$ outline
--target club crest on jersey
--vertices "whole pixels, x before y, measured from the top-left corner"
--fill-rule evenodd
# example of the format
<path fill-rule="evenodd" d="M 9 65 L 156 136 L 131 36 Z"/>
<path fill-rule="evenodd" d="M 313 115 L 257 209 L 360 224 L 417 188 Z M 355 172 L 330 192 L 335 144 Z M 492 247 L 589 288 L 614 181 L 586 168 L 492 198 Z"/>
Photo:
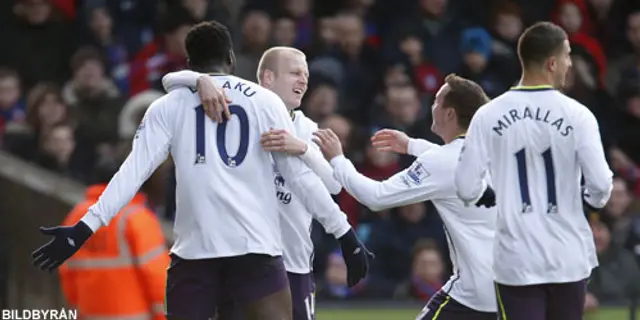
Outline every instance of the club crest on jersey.
<path fill-rule="evenodd" d="M 416 185 L 420 185 L 422 181 L 429 176 L 430 176 L 430 173 L 425 169 L 421 163 L 417 162 L 416 162 L 408 169 L 406 174 L 405 183 L 409 182 L 409 181 Z"/>

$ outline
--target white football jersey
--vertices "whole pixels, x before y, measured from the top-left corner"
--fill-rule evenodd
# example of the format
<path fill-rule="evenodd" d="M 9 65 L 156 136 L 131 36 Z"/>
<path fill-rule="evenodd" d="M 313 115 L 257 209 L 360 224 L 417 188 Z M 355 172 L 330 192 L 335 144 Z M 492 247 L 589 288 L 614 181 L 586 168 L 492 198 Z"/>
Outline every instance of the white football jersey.
<path fill-rule="evenodd" d="M 288 186 L 285 178 L 276 170 L 275 182 L 281 215 L 281 225 L 284 251 L 283 255 L 286 271 L 299 274 L 307 274 L 312 271 L 314 246 L 310 234 L 314 214 L 308 210 L 304 203 L 294 196 Z M 300 157 L 311 167 L 318 164 L 325 169 L 315 170 L 331 194 L 336 194 L 340 192 L 342 186 L 332 177 L 332 170 L 329 164 L 323 157 L 317 145 L 312 142 L 313 132 L 317 131 L 317 124 L 308 118 L 300 111 L 294 111 L 293 116 L 296 137 L 308 143 L 307 152 Z"/>
<path fill-rule="evenodd" d="M 612 174 L 605 159 L 597 122 L 590 110 L 576 101 L 549 87 L 516 87 L 483 106 L 474 114 L 456 173 L 456 186 L 460 197 L 467 202 L 476 199 L 484 192 L 485 184 L 481 179 L 484 172 L 489 169 L 497 199 L 498 217 L 494 254 L 496 282 L 508 285 L 525 285 L 572 282 L 587 278 L 594 267 L 598 265 L 592 233 L 583 211 L 580 181 L 583 174 L 589 203 L 595 207 L 603 207 L 609 198 L 612 187 Z"/>
<path fill-rule="evenodd" d="M 237 256 L 252 253 L 278 256 L 282 254 L 282 245 L 279 213 L 273 180 L 272 157 L 278 169 L 301 201 L 321 215 L 323 225 L 329 233 L 344 229 L 343 215 L 333 201 L 324 201 L 318 191 L 324 185 L 301 159 L 283 154 L 265 152 L 260 143 L 260 134 L 272 128 L 280 128 L 294 133 L 293 124 L 284 104 L 277 95 L 255 83 L 233 76 L 224 75 L 215 77 L 233 103 L 230 107 L 232 119 L 221 124 L 212 121 L 205 116 L 197 93 L 185 88 L 177 88 L 154 102 L 148 109 L 136 134 L 131 152 L 96 204 L 91 207 L 83 219 L 93 230 L 107 224 L 120 209 L 131 199 L 142 184 L 171 153 L 176 169 L 176 214 L 174 230 L 176 240 L 171 251 L 184 259 L 198 259 Z"/>
<path fill-rule="evenodd" d="M 370 179 L 357 172 L 352 163 L 342 155 L 331 160 L 335 177 L 351 195 L 374 211 L 425 201 L 432 201 L 443 220 L 454 272 L 450 279 L 441 289 L 467 307 L 483 312 L 496 312 L 497 308 L 493 280 L 492 262 L 495 221 L 497 213 L 495 208 L 488 209 L 472 206 L 466 207 L 456 194 L 453 176 L 463 143 L 461 139 L 457 139 L 446 145 L 440 146 L 419 140 L 412 140 L 409 146 L 409 152 L 414 155 L 420 154 L 410 167 L 381 182 Z"/>

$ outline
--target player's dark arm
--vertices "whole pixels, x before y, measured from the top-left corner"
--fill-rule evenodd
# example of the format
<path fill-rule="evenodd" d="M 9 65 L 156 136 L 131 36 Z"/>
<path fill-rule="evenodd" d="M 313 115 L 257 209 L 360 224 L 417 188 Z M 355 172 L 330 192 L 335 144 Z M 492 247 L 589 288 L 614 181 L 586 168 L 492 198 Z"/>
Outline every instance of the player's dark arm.
<path fill-rule="evenodd" d="M 166 122 L 161 113 L 161 105 L 165 99 L 161 98 L 152 104 L 148 110 L 135 136 L 131 152 L 112 179 L 96 204 L 90 207 L 84 217 L 74 226 L 66 227 L 40 228 L 43 234 L 53 236 L 52 240 L 33 252 L 33 264 L 43 269 L 52 271 L 73 255 L 86 241 L 90 236 L 102 226 L 107 225 L 111 220 L 135 195 L 141 186 L 162 162 L 168 157 L 170 133 L 166 128 Z"/>

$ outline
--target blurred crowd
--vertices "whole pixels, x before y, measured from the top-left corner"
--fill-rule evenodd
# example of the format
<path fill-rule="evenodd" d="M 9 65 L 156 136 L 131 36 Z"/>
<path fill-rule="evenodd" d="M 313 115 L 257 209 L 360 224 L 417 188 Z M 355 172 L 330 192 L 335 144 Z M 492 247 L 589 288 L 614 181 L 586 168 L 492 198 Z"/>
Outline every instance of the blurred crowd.
<path fill-rule="evenodd" d="M 307 116 L 338 134 L 349 156 L 364 175 L 381 181 L 407 166 L 413 158 L 377 151 L 368 143 L 370 135 L 382 127 L 399 129 L 414 137 L 440 142 L 430 130 L 430 105 L 446 74 L 455 73 L 478 82 L 491 98 L 500 94 L 519 81 L 520 68 L 516 52 L 517 38 L 528 24 L 542 20 L 555 21 L 568 32 L 572 46 L 573 66 L 564 92 L 589 107 L 599 120 L 605 151 L 616 175 L 612 197 L 599 219 L 591 219 L 601 267 L 593 273 L 586 307 L 593 309 L 603 303 L 625 302 L 640 289 L 640 49 L 640 7 L 633 0 L 287 0 L 0 0 L 0 140 L 3 149 L 25 160 L 86 184 L 93 184 L 104 170 L 118 165 L 129 150 L 131 140 L 146 108 L 163 93 L 160 80 L 165 73 L 185 68 L 184 38 L 191 25 L 211 18 L 228 25 L 234 38 L 238 64 L 235 75 L 255 81 L 256 67 L 263 51 L 273 45 L 293 46 L 306 52 L 311 73 L 309 88 L 302 107 Z M 427 299 L 440 288 L 450 274 L 447 245 L 440 218 L 431 203 L 421 203 L 374 213 L 343 192 L 335 199 L 376 256 L 368 279 L 353 289 L 346 288 L 345 265 L 332 240 L 316 227 L 313 236 L 316 244 L 315 269 L 320 299 Z M 163 218 L 172 219 L 174 207 L 171 160 L 167 161 L 143 187 L 149 198 L 148 206 Z"/>

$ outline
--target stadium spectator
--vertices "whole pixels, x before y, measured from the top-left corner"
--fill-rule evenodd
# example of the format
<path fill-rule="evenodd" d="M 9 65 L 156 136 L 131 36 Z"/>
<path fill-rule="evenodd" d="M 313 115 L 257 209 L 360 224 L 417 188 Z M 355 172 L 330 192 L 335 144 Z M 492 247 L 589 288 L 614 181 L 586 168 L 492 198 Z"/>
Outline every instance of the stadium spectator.
<path fill-rule="evenodd" d="M 26 114 L 24 102 L 22 99 L 22 92 L 20 84 L 20 79 L 18 74 L 16 71 L 9 69 L 0 69 L 0 118 L 2 123 L 6 124 L 14 122 L 23 123 L 26 118 Z M 4 131 L 2 127 L 0 127 L 0 134 Z"/>
<path fill-rule="evenodd" d="M 437 91 L 442 85 L 443 76 L 437 68 L 437 67 L 427 61 L 424 55 L 423 45 L 419 38 L 416 35 L 410 34 L 400 41 L 400 49 L 408 59 L 411 69 L 410 74 L 422 93 L 428 96 L 434 96 Z M 386 82 L 386 87 L 390 87 L 390 84 Z"/>
<path fill-rule="evenodd" d="M 129 89 L 129 70 L 128 62 L 131 54 L 126 46 L 121 39 L 120 35 L 116 33 L 114 26 L 114 22 L 108 7 L 103 3 L 96 3 L 95 6 L 87 5 L 86 10 L 88 28 L 85 43 L 100 49 L 105 59 L 108 74 L 112 77 L 119 89 L 123 94 L 127 94 Z"/>
<path fill-rule="evenodd" d="M 0 37 L 4 46 L 11 45 L 11 50 L 1 50 L 0 55 L 0 65 L 9 66 L 17 70 L 23 82 L 24 88 L 30 89 L 39 81 L 51 81 L 60 83 L 66 79 L 69 75 L 68 61 L 75 48 L 76 40 L 71 23 L 62 20 L 58 12 L 51 4 L 49 0 L 18 0 L 14 8 L 15 18 L 9 26 L 0 30 Z"/>
<path fill-rule="evenodd" d="M 489 30 L 493 38 L 492 45 L 492 55 L 495 62 L 495 66 L 499 71 L 503 78 L 504 82 L 510 85 L 514 85 L 519 79 L 520 64 L 518 60 L 516 51 L 518 38 L 524 29 L 524 23 L 522 19 L 522 13 L 520 8 L 516 3 L 508 1 L 498 1 L 492 9 L 492 13 Z"/>
<path fill-rule="evenodd" d="M 339 108 L 339 94 L 335 85 L 329 80 L 319 80 L 320 77 L 316 77 L 316 79 L 312 80 L 309 86 L 308 93 L 303 102 L 303 106 L 302 107 L 306 116 L 317 122 L 322 122 L 337 111 Z"/>
<path fill-rule="evenodd" d="M 182 8 L 164 14 L 161 20 L 161 33 L 151 42 L 147 44 L 138 52 L 134 56 L 130 64 L 130 94 L 133 95 L 148 89 L 153 89 L 162 90 L 161 77 L 166 73 L 183 69 L 186 65 L 186 52 L 184 46 L 184 40 L 189 29 L 195 22 L 189 14 L 186 8 Z"/>
<path fill-rule="evenodd" d="M 286 16 L 283 16 L 276 19 L 273 24 L 273 46 L 284 46 L 293 47 L 297 36 L 296 26 L 294 20 Z"/>
<path fill-rule="evenodd" d="M 72 159 L 76 146 L 73 127 L 66 123 L 59 123 L 54 125 L 45 132 L 39 149 L 35 161 L 39 165 L 47 169 L 62 175 L 82 181 L 86 181 L 86 177 L 77 169 L 81 168 L 74 163 L 73 164 Z"/>
<path fill-rule="evenodd" d="M 437 215 L 433 206 L 422 203 L 417 203 L 394 209 L 387 218 L 382 218 L 372 223 L 371 232 L 368 245 L 372 252 L 376 252 L 376 259 L 372 262 L 371 277 L 377 279 L 383 279 L 397 283 L 408 280 L 411 274 L 413 256 L 412 249 L 419 240 L 425 238 L 433 239 L 439 250 L 446 247 L 442 227 L 437 223 L 441 220 Z"/>
<path fill-rule="evenodd" d="M 339 250 L 335 250 L 328 255 L 327 260 L 327 264 L 323 279 L 318 284 L 317 294 L 320 299 L 333 300 L 361 300 L 374 298 L 389 297 L 389 291 L 387 288 L 375 286 L 375 282 L 372 284 L 369 278 L 366 278 L 354 287 L 350 288 L 347 286 L 346 267 L 345 263 Z"/>
<path fill-rule="evenodd" d="M 482 28 L 471 28 L 463 31 L 461 43 L 461 51 L 463 54 L 463 63 L 462 68 L 459 72 L 460 76 L 464 77 L 480 84 L 489 97 L 495 97 L 507 90 L 511 84 L 505 81 L 494 64 L 498 60 L 493 60 L 492 54 L 493 40 L 488 32 Z"/>
<path fill-rule="evenodd" d="M 596 248 L 600 264 L 592 273 L 588 287 L 588 295 L 592 295 L 586 300 L 589 304 L 587 309 L 592 309 L 597 308 L 598 304 L 616 301 L 626 301 L 631 297 L 638 297 L 640 289 L 640 269 L 633 256 L 630 252 L 624 250 L 612 242 L 610 224 L 605 220 L 596 220 L 591 222 L 591 226 L 594 233 Z"/>
<path fill-rule="evenodd" d="M 115 145 L 118 141 L 117 120 L 125 99 L 120 93 L 114 82 L 106 73 L 103 57 L 95 48 L 85 47 L 78 50 L 71 59 L 71 64 L 73 71 L 73 78 L 65 84 L 61 93 L 65 103 L 69 106 L 72 117 L 77 121 L 77 135 L 78 151 L 83 159 L 92 164 L 97 162 L 102 157 L 113 157 Z"/>
<path fill-rule="evenodd" d="M 617 94 L 622 79 L 622 75 L 630 70 L 636 70 L 637 66 L 637 62 L 640 57 L 640 9 L 629 14 L 626 19 L 627 23 L 626 28 L 626 40 L 631 44 L 632 51 L 612 61 L 606 75 L 605 87 L 611 95 Z"/>
<path fill-rule="evenodd" d="M 47 83 L 42 83 L 35 86 L 29 93 L 26 100 L 26 124 L 15 126 L 8 128 L 4 138 L 3 148 L 11 152 L 28 161 L 34 161 L 40 144 L 44 135 L 57 123 L 67 120 L 69 114 L 68 109 L 62 98 L 61 94 L 57 86 Z"/>
<path fill-rule="evenodd" d="M 236 53 L 237 64 L 235 74 L 239 77 L 257 82 L 256 73 L 259 60 L 263 53 L 268 47 L 270 39 L 272 26 L 270 18 L 268 14 L 262 11 L 254 10 L 246 13 L 243 19 L 241 31 L 242 39 L 239 44 L 239 48 Z"/>
<path fill-rule="evenodd" d="M 432 239 L 422 239 L 417 242 L 413 249 L 413 255 L 411 273 L 411 278 L 397 287 L 394 296 L 403 299 L 411 298 L 426 302 L 440 289 L 445 282 L 445 264 L 441 253 L 438 247 Z"/>

